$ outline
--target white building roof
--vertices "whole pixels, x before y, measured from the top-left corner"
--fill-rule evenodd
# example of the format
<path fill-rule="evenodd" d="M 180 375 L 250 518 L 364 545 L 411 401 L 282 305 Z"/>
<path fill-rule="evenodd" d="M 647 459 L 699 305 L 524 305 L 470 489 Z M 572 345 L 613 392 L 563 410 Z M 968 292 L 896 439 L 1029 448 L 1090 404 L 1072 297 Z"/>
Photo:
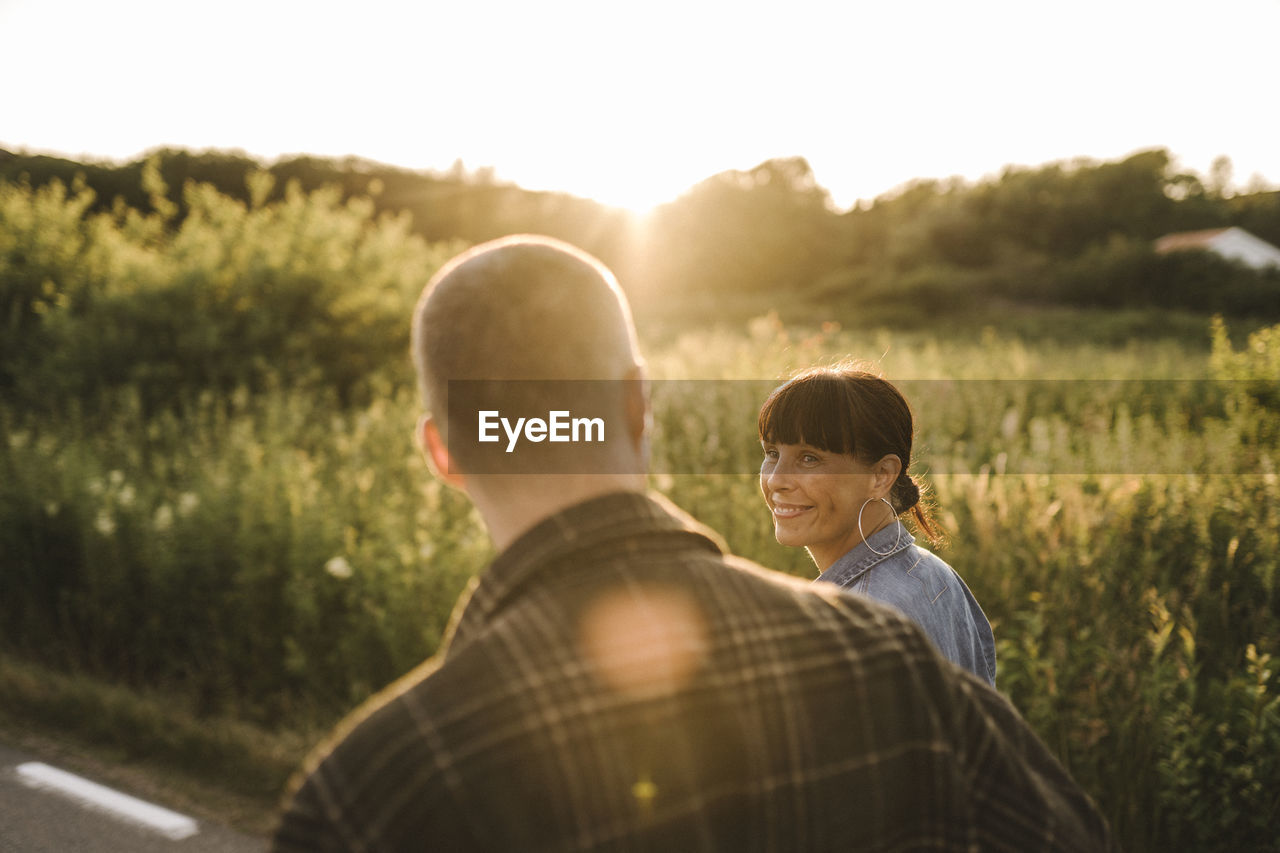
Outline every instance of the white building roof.
<path fill-rule="evenodd" d="M 1155 241 L 1155 250 L 1160 253 L 1188 250 L 1202 250 L 1211 251 L 1225 258 L 1239 262 L 1256 269 L 1272 266 L 1280 268 L 1280 249 L 1240 228 L 1232 227 L 1173 233 L 1159 238 Z"/>

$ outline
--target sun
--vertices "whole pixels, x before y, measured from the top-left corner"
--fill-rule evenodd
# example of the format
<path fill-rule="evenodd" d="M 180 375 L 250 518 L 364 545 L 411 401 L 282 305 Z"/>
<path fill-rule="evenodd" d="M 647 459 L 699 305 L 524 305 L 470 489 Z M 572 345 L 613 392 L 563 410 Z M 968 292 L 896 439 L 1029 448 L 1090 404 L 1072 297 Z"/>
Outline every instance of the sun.
<path fill-rule="evenodd" d="M 711 173 L 702 173 L 696 164 L 689 164 L 678 158 L 642 157 L 629 147 L 594 157 L 573 146 L 560 146 L 549 140 L 545 145 L 533 140 L 496 166 L 497 178 L 511 182 L 527 190 L 565 193 L 629 212 L 643 219 L 658 206 L 673 201 Z"/>
<path fill-rule="evenodd" d="M 606 184 L 593 187 L 588 196 L 601 204 L 624 209 L 635 215 L 644 218 L 660 205 L 674 200 L 689 187 L 669 185 L 666 181 L 637 179 L 633 181 L 625 180 L 611 181 Z"/>
<path fill-rule="evenodd" d="M 634 172 L 625 172 L 602 174 L 595 170 L 589 170 L 584 174 L 566 174 L 557 180 L 547 182 L 547 187 L 592 200 L 604 206 L 623 210 L 639 218 L 646 218 L 656 208 L 679 197 L 691 183 L 683 185 L 669 175 L 658 176 L 650 173 Z"/>

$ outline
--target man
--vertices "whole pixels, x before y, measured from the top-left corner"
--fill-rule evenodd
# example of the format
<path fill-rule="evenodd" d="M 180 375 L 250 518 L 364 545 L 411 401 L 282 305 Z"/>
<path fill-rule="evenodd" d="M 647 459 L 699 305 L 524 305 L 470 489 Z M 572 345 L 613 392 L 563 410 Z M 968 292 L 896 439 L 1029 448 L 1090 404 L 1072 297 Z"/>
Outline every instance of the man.
<path fill-rule="evenodd" d="M 501 553 L 459 604 L 440 652 L 356 713 L 312 759 L 294 788 L 273 843 L 276 850 L 698 851 L 915 849 L 1092 850 L 1110 847 L 1104 820 L 1006 701 L 940 657 L 918 628 L 890 609 L 830 586 L 816 587 L 725 555 L 716 538 L 663 501 L 644 494 L 648 402 L 628 307 L 610 273 L 591 257 L 548 238 L 518 237 L 482 245 L 453 260 L 428 284 L 414 316 L 413 353 L 429 414 L 420 425 L 421 441 L 437 473 L 472 498 Z"/>

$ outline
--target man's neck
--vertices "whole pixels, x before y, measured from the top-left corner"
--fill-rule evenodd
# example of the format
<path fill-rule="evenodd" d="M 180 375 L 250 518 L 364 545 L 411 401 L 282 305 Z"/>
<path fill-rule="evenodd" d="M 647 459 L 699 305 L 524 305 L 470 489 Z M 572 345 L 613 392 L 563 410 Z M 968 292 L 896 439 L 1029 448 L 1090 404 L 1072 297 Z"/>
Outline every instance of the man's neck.
<path fill-rule="evenodd" d="M 645 492 L 647 479 L 641 474 L 597 474 L 593 475 L 491 475 L 469 478 L 467 491 L 485 523 L 495 547 L 500 551 L 504 550 L 520 536 L 544 520 L 572 506 L 603 495 L 619 492 Z"/>

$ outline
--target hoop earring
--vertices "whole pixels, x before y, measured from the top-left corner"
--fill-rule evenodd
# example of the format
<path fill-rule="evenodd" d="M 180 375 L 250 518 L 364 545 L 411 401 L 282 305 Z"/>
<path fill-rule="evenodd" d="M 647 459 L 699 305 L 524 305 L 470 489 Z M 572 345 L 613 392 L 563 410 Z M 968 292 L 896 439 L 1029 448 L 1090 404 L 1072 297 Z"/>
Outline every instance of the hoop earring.
<path fill-rule="evenodd" d="M 877 499 L 867 499 L 862 506 L 859 511 L 857 522 L 859 533 L 862 538 L 864 544 L 875 554 L 879 556 L 886 556 L 894 552 L 900 543 L 901 539 L 901 527 L 900 522 L 898 528 L 898 535 L 894 545 L 888 550 L 884 552 L 877 551 L 870 546 L 862 527 L 862 516 L 866 506 L 874 500 L 880 500 L 888 505 L 895 521 L 897 521 L 897 513 L 894 509 L 892 504 L 886 499 L 882 497 Z"/>

